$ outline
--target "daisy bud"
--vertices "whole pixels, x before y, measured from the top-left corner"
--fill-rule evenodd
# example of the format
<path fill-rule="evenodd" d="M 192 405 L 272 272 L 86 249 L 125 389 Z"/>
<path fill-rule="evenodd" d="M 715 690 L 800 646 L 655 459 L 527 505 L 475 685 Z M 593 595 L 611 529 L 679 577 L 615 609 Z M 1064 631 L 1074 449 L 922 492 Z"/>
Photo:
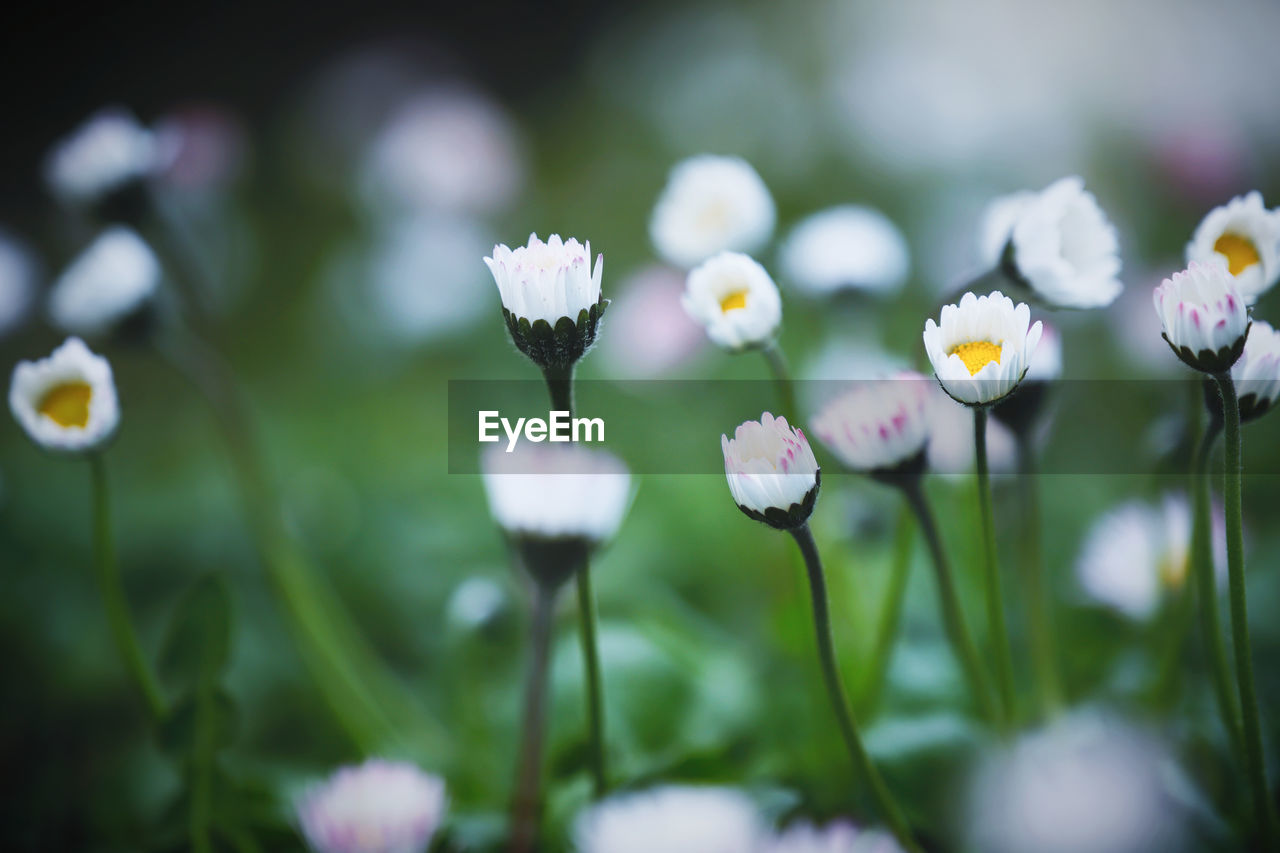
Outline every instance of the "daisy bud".
<path fill-rule="evenodd" d="M 900 290 L 906 280 L 910 265 L 906 241 L 899 229 L 879 211 L 855 205 L 844 205 L 816 213 L 803 220 L 792 231 L 781 248 L 780 261 L 785 281 L 812 295 L 826 295 L 845 289 L 887 294 Z"/>
<path fill-rule="evenodd" d="M 578 816 L 573 831 L 576 853 L 637 853 L 641 851 L 661 851 L 665 853 L 742 853 L 758 850 L 765 831 L 754 806 L 745 795 L 727 788 L 668 786 L 653 790 L 619 795 L 587 809 Z"/>
<path fill-rule="evenodd" d="M 344 767 L 303 796 L 296 806 L 297 818 L 309 847 L 316 853 L 423 853 L 438 829 L 446 807 L 445 785 L 440 778 L 426 774 L 410 763 L 371 759 L 360 765 Z"/>
<path fill-rule="evenodd" d="M 1201 264 L 1193 262 L 1185 271 L 1176 273 L 1156 288 L 1153 295 L 1155 309 L 1162 322 L 1162 336 L 1182 361 L 1194 369 L 1213 374 L 1225 372 L 1240 359 L 1249 330 L 1249 319 L 1247 306 L 1225 266 L 1216 264 Z"/>
<path fill-rule="evenodd" d="M 734 500 L 745 515 L 781 530 L 792 530 L 806 523 L 815 506 L 820 484 L 820 470 L 808 441 L 801 430 L 791 428 L 784 417 L 775 418 L 766 411 L 759 422 L 748 421 L 737 427 L 733 440 L 722 434 L 722 443 L 727 481 Z"/>
<path fill-rule="evenodd" d="M 659 255 L 671 264 L 688 269 L 722 251 L 749 252 L 761 248 L 773 233 L 776 216 L 774 202 L 759 175 L 746 161 L 736 157 L 701 155 L 683 161 L 675 166 L 655 206 L 650 223 L 650 236 Z"/>
<path fill-rule="evenodd" d="M 923 471 L 925 452 L 931 433 L 931 420 L 936 391 L 925 376 L 906 370 L 883 380 L 860 382 L 825 406 L 813 420 L 814 433 L 851 470 L 875 475 L 918 474 Z"/>
<path fill-rule="evenodd" d="M 1255 302 L 1260 295 L 1272 287 L 1280 277 L 1280 211 L 1269 211 L 1264 206 L 1261 194 L 1255 191 L 1214 209 L 1200 223 L 1186 249 L 1187 263 L 1220 264 L 1234 277 L 1237 290 L 1249 305 Z"/>
<path fill-rule="evenodd" d="M 602 254 L 592 268 L 589 241 L 585 246 L 572 238 L 565 242 L 556 234 L 546 242 L 531 234 L 527 245 L 513 250 L 504 245 L 495 246 L 492 256 L 484 259 L 495 279 L 503 305 L 503 314 L 513 341 L 519 350 L 541 367 L 563 369 L 575 363 L 594 344 L 599 322 L 609 302 L 601 296 Z"/>
<path fill-rule="evenodd" d="M 123 226 L 114 226 L 103 232 L 67 268 L 53 285 L 49 295 L 48 311 L 53 324 L 65 332 L 87 336 L 103 334 L 122 326 L 133 320 L 143 320 L 156 294 L 161 274 L 159 261 L 147 243 L 133 230 Z"/>
<path fill-rule="evenodd" d="M 152 133 L 140 124 L 134 116 L 121 108 L 108 108 L 91 117 L 71 134 L 53 147 L 45 163 L 45 178 L 54 194 L 70 204 L 95 205 L 136 187 L 153 173 L 158 164 L 158 147 Z"/>
<path fill-rule="evenodd" d="M 1121 267 L 1117 233 L 1080 177 L 1065 177 L 1039 192 L 1022 192 L 998 199 L 988 207 L 982 228 L 982 249 L 988 264 L 999 264 L 1004 274 L 1030 289 L 1048 306 L 1068 308 L 1091 308 L 1109 306 L 1124 288 L 1117 277 Z"/>
<path fill-rule="evenodd" d="M 1254 420 L 1265 414 L 1280 396 L 1280 333 L 1264 321 L 1254 321 L 1251 325 L 1241 357 L 1231 368 L 1232 377 L 1238 388 L 1240 410 L 1242 421 Z"/>
<path fill-rule="evenodd" d="M 923 336 L 924 344 L 935 374 L 945 392 L 958 402 L 972 406 L 985 406 L 1003 399 L 1015 389 L 1024 377 L 1041 338 L 1042 326 L 1040 322 L 1030 323 L 1030 308 L 1024 303 L 1015 304 L 1011 299 L 996 291 L 978 298 L 971 292 L 964 293 L 959 304 L 942 307 L 939 324 L 931 318 L 927 320 Z"/>
<path fill-rule="evenodd" d="M 15 418 L 32 440 L 45 449 L 76 454 L 101 448 L 114 433 L 119 421 L 119 408 L 110 365 L 106 359 L 91 352 L 81 340 L 73 337 L 68 339 L 48 357 L 35 362 L 21 361 L 14 369 L 9 396 L 10 408 Z"/>
<path fill-rule="evenodd" d="M 764 845 L 762 853 L 902 853 L 902 848 L 890 834 L 873 830 L 859 830 L 851 822 L 837 821 L 822 829 L 807 823 L 803 823 L 792 826 Z"/>
<path fill-rule="evenodd" d="M 781 322 L 781 299 L 777 286 L 764 268 L 749 256 L 733 252 L 724 252 L 709 259 L 690 272 L 682 299 L 685 310 L 693 319 L 704 326 L 711 340 L 727 350 L 734 351 L 767 346 L 771 343 Z"/>

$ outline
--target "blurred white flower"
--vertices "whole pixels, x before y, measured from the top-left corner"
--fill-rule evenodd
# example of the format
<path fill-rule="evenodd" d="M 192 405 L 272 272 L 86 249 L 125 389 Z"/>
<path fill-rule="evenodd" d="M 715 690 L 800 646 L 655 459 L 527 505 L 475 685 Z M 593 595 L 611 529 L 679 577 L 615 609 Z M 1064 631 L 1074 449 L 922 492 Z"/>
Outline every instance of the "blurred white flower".
<path fill-rule="evenodd" d="M 784 417 L 775 417 L 765 411 L 759 421 L 747 421 L 736 428 L 734 439 L 721 435 L 727 482 L 734 501 L 746 515 L 780 529 L 791 529 L 804 523 L 812 513 L 817 497 L 819 482 L 819 468 L 811 447 L 802 430 L 791 428 Z"/>
<path fill-rule="evenodd" d="M 563 316 L 575 321 L 581 312 L 600 302 L 603 256 L 598 256 L 593 270 L 589 241 L 584 245 L 574 238 L 564 241 L 555 233 L 545 243 L 532 233 L 527 244 L 512 250 L 503 243 L 494 247 L 492 256 L 484 259 L 497 284 L 504 309 L 513 315 L 531 321 L 544 320 L 553 326 Z"/>
<path fill-rule="evenodd" d="M 966 406 L 948 404 L 948 400 L 942 400 L 933 410 L 932 435 L 927 447 L 927 458 L 929 469 L 938 474 L 963 474 L 972 470 L 975 463 L 973 412 Z M 988 418 L 986 435 L 989 469 L 993 474 L 1014 472 L 1017 465 L 1017 440 L 1011 429 L 997 418 Z"/>
<path fill-rule="evenodd" d="M 344 767 L 305 794 L 296 805 L 297 818 L 308 844 L 315 853 L 423 853 L 442 822 L 447 803 L 444 782 L 438 777 L 426 774 L 411 763 L 371 759 L 360 765 Z"/>
<path fill-rule="evenodd" d="M 860 830 L 847 821 L 836 821 L 821 829 L 807 823 L 796 824 L 779 834 L 764 845 L 762 853 L 902 853 L 902 848 L 890 833 L 874 830 Z"/>
<path fill-rule="evenodd" d="M 1248 421 L 1264 415 L 1280 396 L 1280 333 L 1265 321 L 1255 320 L 1251 325 L 1242 355 L 1231 370 L 1232 379 L 1236 382 L 1242 419 Z"/>
<path fill-rule="evenodd" d="M 772 235 L 776 216 L 773 200 L 759 175 L 746 161 L 736 157 L 700 155 L 680 162 L 672 170 L 667 183 L 655 205 L 650 223 L 650 236 L 659 255 L 672 264 L 688 269 L 722 251 L 750 252 L 762 247 Z"/>
<path fill-rule="evenodd" d="M 906 280 L 910 267 L 909 252 L 905 238 L 895 224 L 877 210 L 855 205 L 843 205 L 816 213 L 803 220 L 793 229 L 781 248 L 780 263 L 784 278 L 802 291 L 815 295 L 828 294 L 845 288 L 880 293 L 892 293 L 900 290 Z"/>
<path fill-rule="evenodd" d="M 813 419 L 813 432 L 850 469 L 863 472 L 888 471 L 913 459 L 924 452 L 929 441 L 937 395 L 933 382 L 916 372 L 904 372 L 882 379 L 857 382 L 845 393 L 823 408 Z"/>
<path fill-rule="evenodd" d="M 446 618 L 449 624 L 462 629 L 474 630 L 488 625 L 507 608 L 509 598 L 503 586 L 488 577 L 473 576 L 465 579 L 457 585 L 449 597 L 446 607 Z"/>
<path fill-rule="evenodd" d="M 1183 811 L 1165 787 L 1172 759 L 1162 744 L 1141 730 L 1097 714 L 1077 711 L 1025 736 L 983 760 L 970 785 L 967 836 L 972 849 L 992 853 L 1081 853 L 1145 853 L 1157 850 L 1169 853 L 1182 849 L 1185 840 Z"/>
<path fill-rule="evenodd" d="M 1182 361 L 1194 369 L 1210 373 L 1227 371 L 1241 356 L 1249 329 L 1248 308 L 1226 266 L 1214 263 L 1203 265 L 1193 261 L 1185 271 L 1174 274 L 1154 290 L 1153 297 L 1155 309 L 1161 320 L 1164 338 Z"/>
<path fill-rule="evenodd" d="M 617 285 L 610 307 L 609 333 L 600 342 L 600 356 L 610 375 L 625 379 L 651 379 L 667 375 L 693 360 L 706 341 L 703 329 L 688 316 L 681 303 L 685 280 L 684 274 L 668 266 L 654 264 L 639 271 Z"/>
<path fill-rule="evenodd" d="M 90 117 L 70 135 L 56 143 L 45 162 L 45 179 L 56 196 L 73 203 L 92 203 L 133 181 L 148 178 L 158 166 L 158 152 L 154 135 L 139 123 L 133 115 L 121 108 L 111 107 L 103 110 Z"/>
<path fill-rule="evenodd" d="M 1236 288 L 1249 305 L 1280 280 L 1280 211 L 1265 209 L 1261 193 L 1253 191 L 1211 211 L 1198 226 L 1186 250 L 1186 261 L 1203 264 L 1220 263 L 1234 277 Z"/>
<path fill-rule="evenodd" d="M 107 442 L 114 433 L 119 421 L 119 408 L 111 367 L 106 359 L 91 352 L 79 338 L 68 339 L 48 357 L 34 362 L 20 360 L 13 372 L 9 395 L 9 404 L 14 417 L 34 442 L 48 450 L 73 453 L 95 450 Z"/>
<path fill-rule="evenodd" d="M 923 335 L 925 348 L 936 375 L 943 388 L 952 398 L 967 405 L 986 405 L 1007 396 L 1022 380 L 1042 335 L 1042 323 L 1030 324 L 1030 308 L 1024 303 L 1017 304 L 996 290 L 991 294 L 978 297 L 971 292 L 964 293 L 959 305 L 943 305 L 939 324 L 929 317 Z"/>
<path fill-rule="evenodd" d="M 725 349 L 733 351 L 770 344 L 781 322 L 781 299 L 777 286 L 762 265 L 744 254 L 733 252 L 723 252 L 710 258 L 689 273 L 682 303 L 689 316 L 704 326 L 711 340 Z"/>
<path fill-rule="evenodd" d="M 646 791 L 617 795 L 580 813 L 574 824 L 573 835 L 576 853 L 743 853 L 752 853 L 758 849 L 765 831 L 752 803 L 745 795 L 730 789 L 668 786 Z"/>
<path fill-rule="evenodd" d="M 36 260 L 26 245 L 0 229 L 0 339 L 17 328 L 26 318 L 35 296 L 37 268 Z"/>
<path fill-rule="evenodd" d="M 66 332 L 88 336 L 105 333 L 142 308 L 154 297 L 161 277 L 160 263 L 150 246 L 133 230 L 123 226 L 113 226 L 100 234 L 66 269 L 53 285 L 49 294 L 48 312 L 54 325 Z"/>

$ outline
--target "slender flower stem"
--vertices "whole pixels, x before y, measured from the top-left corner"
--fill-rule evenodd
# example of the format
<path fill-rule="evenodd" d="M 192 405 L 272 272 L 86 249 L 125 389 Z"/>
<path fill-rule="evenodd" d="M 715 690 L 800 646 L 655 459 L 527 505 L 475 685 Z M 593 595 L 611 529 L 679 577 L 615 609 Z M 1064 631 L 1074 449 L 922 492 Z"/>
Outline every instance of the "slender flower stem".
<path fill-rule="evenodd" d="M 1222 397 L 1225 431 L 1224 505 L 1226 525 L 1230 608 L 1247 771 L 1253 790 L 1254 807 L 1263 849 L 1274 850 L 1275 838 L 1265 766 L 1249 636 L 1244 569 L 1242 511 L 1242 447 L 1239 406 L 1234 383 L 1229 371 L 1214 375 Z"/>
<path fill-rule="evenodd" d="M 944 626 L 954 654 L 960 663 L 971 692 L 985 719 L 995 723 L 998 719 L 998 713 L 990 692 L 988 677 L 966 626 L 949 561 L 934 517 L 924 493 L 921 479 L 917 477 L 904 482 L 902 486 L 904 497 L 917 519 L 931 555 L 935 573 Z"/>
<path fill-rule="evenodd" d="M 541 807 L 541 787 L 543 742 L 545 735 L 549 656 L 556 588 L 535 581 L 529 667 L 527 677 L 520 749 L 516 774 L 516 785 L 512 808 L 511 853 L 529 853 L 537 848 Z"/>
<path fill-rule="evenodd" d="M 993 516 L 986 437 L 988 416 L 985 408 L 974 407 L 975 444 L 978 494 L 984 541 L 985 575 L 984 580 L 990 632 L 995 654 L 998 692 L 1000 701 L 1001 723 L 1006 729 L 1012 726 L 1015 713 L 1011 648 L 1004 614 Z"/>
<path fill-rule="evenodd" d="M 879 615 L 877 634 L 869 663 L 858 694 L 857 706 L 859 715 L 871 715 L 876 710 L 885 682 L 885 678 L 898 634 L 907 584 L 909 580 L 915 533 L 911 512 L 904 506 L 899 513 L 895 526 L 893 553 L 889 583 Z"/>
<path fill-rule="evenodd" d="M 798 412 L 793 383 L 783 353 L 776 342 L 772 342 L 760 349 L 773 375 L 783 416 L 793 425 L 795 425 Z"/>
<path fill-rule="evenodd" d="M 791 531 L 804 557 L 811 591 L 817 644 L 827 689 L 837 717 L 841 732 L 856 770 L 864 777 L 888 825 L 902 847 L 910 853 L 919 853 L 920 848 L 912 835 L 903 813 L 884 782 L 866 750 L 847 702 L 840 677 L 833 643 L 828 599 L 824 574 L 815 542 L 807 523 Z"/>
<path fill-rule="evenodd" d="M 1041 714 L 1046 717 L 1055 714 L 1061 706 L 1062 694 L 1054 637 L 1053 616 L 1046 582 L 1042 540 L 1039 480 L 1032 437 L 1028 431 L 1018 433 L 1017 446 L 1021 503 L 1024 515 L 1022 535 L 1025 607 L 1029 624 Z"/>
<path fill-rule="evenodd" d="M 117 650 L 140 692 L 153 723 L 158 723 L 166 715 L 166 705 L 153 672 L 142 652 L 133 624 L 129 608 L 121 584 L 111 528 L 109 492 L 104 460 L 100 452 L 89 455 L 93 497 L 93 532 L 96 575 L 108 622 Z"/>
<path fill-rule="evenodd" d="M 547 367 L 542 370 L 548 389 L 553 411 L 568 411 L 571 418 L 574 413 L 574 364 L 565 366 Z"/>

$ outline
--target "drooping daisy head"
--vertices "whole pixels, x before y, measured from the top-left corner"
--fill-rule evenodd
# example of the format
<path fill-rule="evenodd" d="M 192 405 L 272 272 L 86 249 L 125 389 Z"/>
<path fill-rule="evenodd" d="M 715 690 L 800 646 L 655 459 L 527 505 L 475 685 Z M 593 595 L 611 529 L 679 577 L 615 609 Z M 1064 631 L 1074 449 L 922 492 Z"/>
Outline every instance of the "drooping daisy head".
<path fill-rule="evenodd" d="M 34 362 L 22 361 L 14 368 L 9 395 L 9 404 L 14 417 L 31 438 L 40 446 L 51 451 L 74 453 L 91 451 L 102 447 L 113 435 L 119 420 L 118 402 L 110 365 L 106 359 L 91 352 L 81 340 L 73 337 L 68 339 L 48 357 Z"/>
<path fill-rule="evenodd" d="M 693 319 L 703 325 L 712 341 L 731 352 L 771 344 L 781 321 L 781 300 L 778 288 L 763 266 L 748 256 L 737 252 L 724 252 L 708 259 L 689 273 L 682 301 L 686 311 Z"/>
<path fill-rule="evenodd" d="M 1266 210 L 1260 193 L 1255 191 L 1214 209 L 1200 223 L 1186 249 L 1187 263 L 1220 264 L 1234 277 L 1237 289 L 1246 302 L 1251 304 L 1280 279 L 1280 211 Z"/>
<path fill-rule="evenodd" d="M 904 371 L 884 379 L 860 381 L 825 406 L 813 419 L 813 429 L 818 438 L 850 469 L 861 472 L 888 473 L 905 468 L 923 470 L 923 457 L 930 437 L 936 390 L 927 378 L 915 372 Z"/>
<path fill-rule="evenodd" d="M 1252 321 L 1241 358 L 1231 367 L 1231 375 L 1236 384 L 1242 421 L 1257 419 L 1267 412 L 1280 396 L 1280 332 L 1264 321 Z"/>
<path fill-rule="evenodd" d="M 147 243 L 132 229 L 122 226 L 113 226 L 100 234 L 66 269 L 53 285 L 49 295 L 48 311 L 53 324 L 65 332 L 88 336 L 106 333 L 145 308 L 155 295 L 161 276 L 159 261 Z"/>
<path fill-rule="evenodd" d="M 1119 246 L 1116 231 L 1080 177 L 1066 177 L 1039 192 L 1020 192 L 997 200 L 988 207 L 981 230 L 981 247 L 989 264 L 1002 264 L 1014 277 L 1031 288 L 1044 303 L 1057 308 L 1091 308 L 1108 306 L 1121 293 Z"/>
<path fill-rule="evenodd" d="M 618 795 L 586 809 L 576 819 L 573 832 L 575 853 L 752 853 L 759 849 L 765 830 L 753 804 L 744 794 L 728 789 L 708 787 L 667 786 L 645 791 Z"/>
<path fill-rule="evenodd" d="M 827 295 L 843 289 L 862 290 L 884 294 L 896 292 L 905 283 L 910 267 L 909 253 L 906 241 L 901 232 L 891 221 L 877 210 L 855 205 L 843 205 L 816 213 L 801 221 L 788 236 L 781 249 L 780 262 L 785 280 L 810 295 Z"/>
<path fill-rule="evenodd" d="M 762 853 L 901 853 L 902 848 L 890 833 L 877 830 L 860 830 L 848 821 L 835 821 L 822 829 L 808 823 L 796 824 L 779 833 L 764 845 Z"/>
<path fill-rule="evenodd" d="M 1232 277 L 1223 265 L 1192 262 L 1186 270 L 1175 274 L 1156 287 L 1153 296 L 1155 309 L 1162 322 L 1162 335 L 1183 362 L 1194 369 L 1209 373 L 1220 373 L 1227 370 L 1238 361 L 1242 354 L 1249 329 L 1248 308 Z"/>
<path fill-rule="evenodd" d="M 962 403 L 975 406 L 991 404 L 1010 394 L 1023 379 L 1041 338 L 1042 326 L 1040 322 L 1030 323 L 1030 308 L 1024 303 L 1015 304 L 1011 299 L 996 291 L 978 298 L 971 292 L 964 293 L 959 305 L 947 305 L 942 308 L 939 323 L 930 318 L 926 322 L 923 338 L 926 351 L 939 382 L 948 395 Z"/>
<path fill-rule="evenodd" d="M 407 762 L 371 759 L 360 765 L 342 768 L 306 793 L 296 804 L 296 815 L 308 845 L 316 853 L 423 853 L 442 822 L 447 803 L 444 782 Z"/>
<path fill-rule="evenodd" d="M 779 529 L 794 529 L 807 521 L 816 503 L 821 473 L 809 442 L 801 430 L 791 428 L 784 417 L 775 417 L 765 411 L 759 421 L 747 421 L 736 428 L 734 439 L 722 434 L 722 448 L 728 485 L 734 500 L 745 515 Z"/>
<path fill-rule="evenodd" d="M 751 252 L 763 247 L 774 230 L 776 214 L 773 200 L 759 175 L 745 160 L 735 157 L 699 155 L 680 162 L 672 170 L 667 183 L 655 206 L 650 223 L 650 236 L 659 255 L 669 263 L 688 269 L 723 251 Z"/>
<path fill-rule="evenodd" d="M 45 164 L 45 177 L 54 194 L 66 201 L 79 204 L 91 204 L 131 183 L 149 177 L 158 165 L 158 149 L 152 132 L 141 125 L 133 115 L 120 108 L 113 107 L 99 111 L 51 149 Z"/>

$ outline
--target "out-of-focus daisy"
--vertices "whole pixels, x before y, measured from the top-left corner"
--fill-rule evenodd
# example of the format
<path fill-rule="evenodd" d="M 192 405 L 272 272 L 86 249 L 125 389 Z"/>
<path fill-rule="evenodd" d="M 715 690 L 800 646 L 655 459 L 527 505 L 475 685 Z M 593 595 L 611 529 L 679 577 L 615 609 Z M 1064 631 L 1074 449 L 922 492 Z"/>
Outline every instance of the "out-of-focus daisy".
<path fill-rule="evenodd" d="M 685 276 L 673 268 L 663 265 L 654 265 L 643 269 L 618 285 L 611 303 L 609 334 L 600 341 L 600 355 L 610 374 L 625 379 L 651 379 L 666 375 L 693 361 L 707 340 L 701 327 L 691 319 L 681 305 Z"/>
<path fill-rule="evenodd" d="M 947 305 L 942 308 L 939 324 L 929 317 L 924 330 L 924 344 L 936 376 L 947 394 L 963 404 L 981 406 L 995 402 L 1012 392 L 1026 374 L 1042 333 L 1042 323 L 1030 324 L 1030 309 L 1025 303 L 1015 304 L 998 290 L 980 298 L 966 292 L 958 305 Z"/>
<path fill-rule="evenodd" d="M 1187 263 L 1220 264 L 1234 277 L 1237 290 L 1247 303 L 1251 304 L 1280 279 L 1280 211 L 1265 209 L 1261 193 L 1253 191 L 1214 209 L 1201 221 L 1186 249 Z"/>
<path fill-rule="evenodd" d="M 307 843 L 315 853 L 423 853 L 441 824 L 447 804 L 444 782 L 439 778 L 425 773 L 411 763 L 372 759 L 360 765 L 341 768 L 325 781 L 306 793 L 296 805 L 297 818 Z"/>
<path fill-rule="evenodd" d="M 836 821 L 821 829 L 809 823 L 795 824 L 764 844 L 761 853 L 902 853 L 902 848 L 890 833 L 877 830 L 860 830 L 848 821 Z"/>
<path fill-rule="evenodd" d="M 73 337 L 68 339 L 48 357 L 34 362 L 22 361 L 14 368 L 9 395 L 9 404 L 13 415 L 32 440 L 42 447 L 52 451 L 74 453 L 94 450 L 104 445 L 113 435 L 119 420 L 119 408 L 111 367 L 106 359 L 91 352 L 81 340 Z"/>
<path fill-rule="evenodd" d="M 1264 321 L 1253 321 L 1240 359 L 1231 367 L 1231 375 L 1236 384 L 1242 421 L 1248 421 L 1260 417 L 1267 412 L 1280 396 L 1280 332 Z"/>
<path fill-rule="evenodd" d="M 765 830 L 754 806 L 746 796 L 733 790 L 705 787 L 668 786 L 646 791 L 619 795 L 587 809 L 575 820 L 573 835 L 576 853 L 752 853 L 760 848 Z"/>
<path fill-rule="evenodd" d="M 785 280 L 811 295 L 823 295 L 844 289 L 863 290 L 879 293 L 895 293 L 905 283 L 910 266 L 907 243 L 899 229 L 878 210 L 855 205 L 843 205 L 816 213 L 803 220 L 792 231 L 781 248 L 780 263 Z"/>
<path fill-rule="evenodd" d="M 56 196 L 73 203 L 94 203 L 134 182 L 150 177 L 157 164 L 157 146 L 152 132 L 143 127 L 132 114 L 118 107 L 101 110 L 53 147 L 45 163 L 45 178 Z"/>
<path fill-rule="evenodd" d="M 214 190 L 225 185 L 237 175 L 244 163 L 247 145 L 245 130 L 238 118 L 223 108 L 207 104 L 191 104 L 163 117 L 155 124 L 154 135 L 159 171 L 157 176 L 165 186 L 186 191 L 201 191 Z"/>
<path fill-rule="evenodd" d="M 724 252 L 710 258 L 689 273 L 682 301 L 687 314 L 704 326 L 712 341 L 730 351 L 769 346 L 781 322 L 781 300 L 777 286 L 764 268 L 752 258 L 738 252 Z"/>
<path fill-rule="evenodd" d="M 813 419 L 813 429 L 818 438 L 850 469 L 862 472 L 887 473 L 904 466 L 919 468 L 923 467 L 925 449 L 929 441 L 937 392 L 930 381 L 918 373 L 904 372 L 879 380 L 861 381 L 823 408 Z"/>
<path fill-rule="evenodd" d="M 722 447 L 728 484 L 735 503 L 748 516 L 778 529 L 790 530 L 804 524 L 812 513 L 819 492 L 820 471 L 812 450 L 802 430 L 791 428 L 785 419 L 764 412 L 760 421 L 747 421 L 736 428 L 734 439 L 722 434 Z"/>
<path fill-rule="evenodd" d="M 660 256 L 672 264 L 688 269 L 718 253 L 726 251 L 750 252 L 762 247 L 772 235 L 776 216 L 773 200 L 759 175 L 746 161 L 736 157 L 701 155 L 683 161 L 675 166 L 655 206 L 650 223 L 650 236 Z"/>
<path fill-rule="evenodd" d="M 0 230 L 0 339 L 16 328 L 26 319 L 35 294 L 37 267 L 34 257 L 25 245 L 4 231 Z"/>
<path fill-rule="evenodd" d="M 1220 373 L 1227 370 L 1238 361 L 1242 354 L 1249 329 L 1248 307 L 1225 265 L 1192 263 L 1186 270 L 1173 275 L 1156 288 L 1153 294 L 1155 309 L 1162 322 L 1163 336 L 1180 360 L 1194 369 L 1209 373 Z"/>
<path fill-rule="evenodd" d="M 155 253 L 135 231 L 123 226 L 113 226 L 102 233 L 79 255 L 54 283 L 49 294 L 48 310 L 52 323 L 64 331 L 87 336 L 108 332 L 149 305 L 155 295 L 161 276 L 161 268 Z"/>
<path fill-rule="evenodd" d="M 1071 308 L 1092 308 L 1110 305 L 1124 288 L 1118 278 L 1121 265 L 1117 233 L 1092 194 L 1085 190 L 1083 178 L 1071 177 L 1061 179 L 1040 192 L 1021 192 L 995 200 L 989 207 L 980 230 L 981 249 L 987 264 L 1000 267 L 1018 282 L 1026 285 L 1049 306 Z"/>
<path fill-rule="evenodd" d="M 510 608 L 510 599 L 502 585 L 487 577 L 473 576 L 465 579 L 455 587 L 448 600 L 446 607 L 446 619 L 449 624 L 463 630 L 482 630 L 496 623 Z"/>
<path fill-rule="evenodd" d="M 938 474 L 958 475 L 972 472 L 975 461 L 972 416 L 968 409 L 952 405 L 934 406 L 932 424 L 932 436 L 927 446 L 928 469 Z M 986 435 L 989 466 L 991 473 L 1012 473 L 1017 467 L 1017 440 L 1013 432 L 997 418 L 988 418 Z"/>

